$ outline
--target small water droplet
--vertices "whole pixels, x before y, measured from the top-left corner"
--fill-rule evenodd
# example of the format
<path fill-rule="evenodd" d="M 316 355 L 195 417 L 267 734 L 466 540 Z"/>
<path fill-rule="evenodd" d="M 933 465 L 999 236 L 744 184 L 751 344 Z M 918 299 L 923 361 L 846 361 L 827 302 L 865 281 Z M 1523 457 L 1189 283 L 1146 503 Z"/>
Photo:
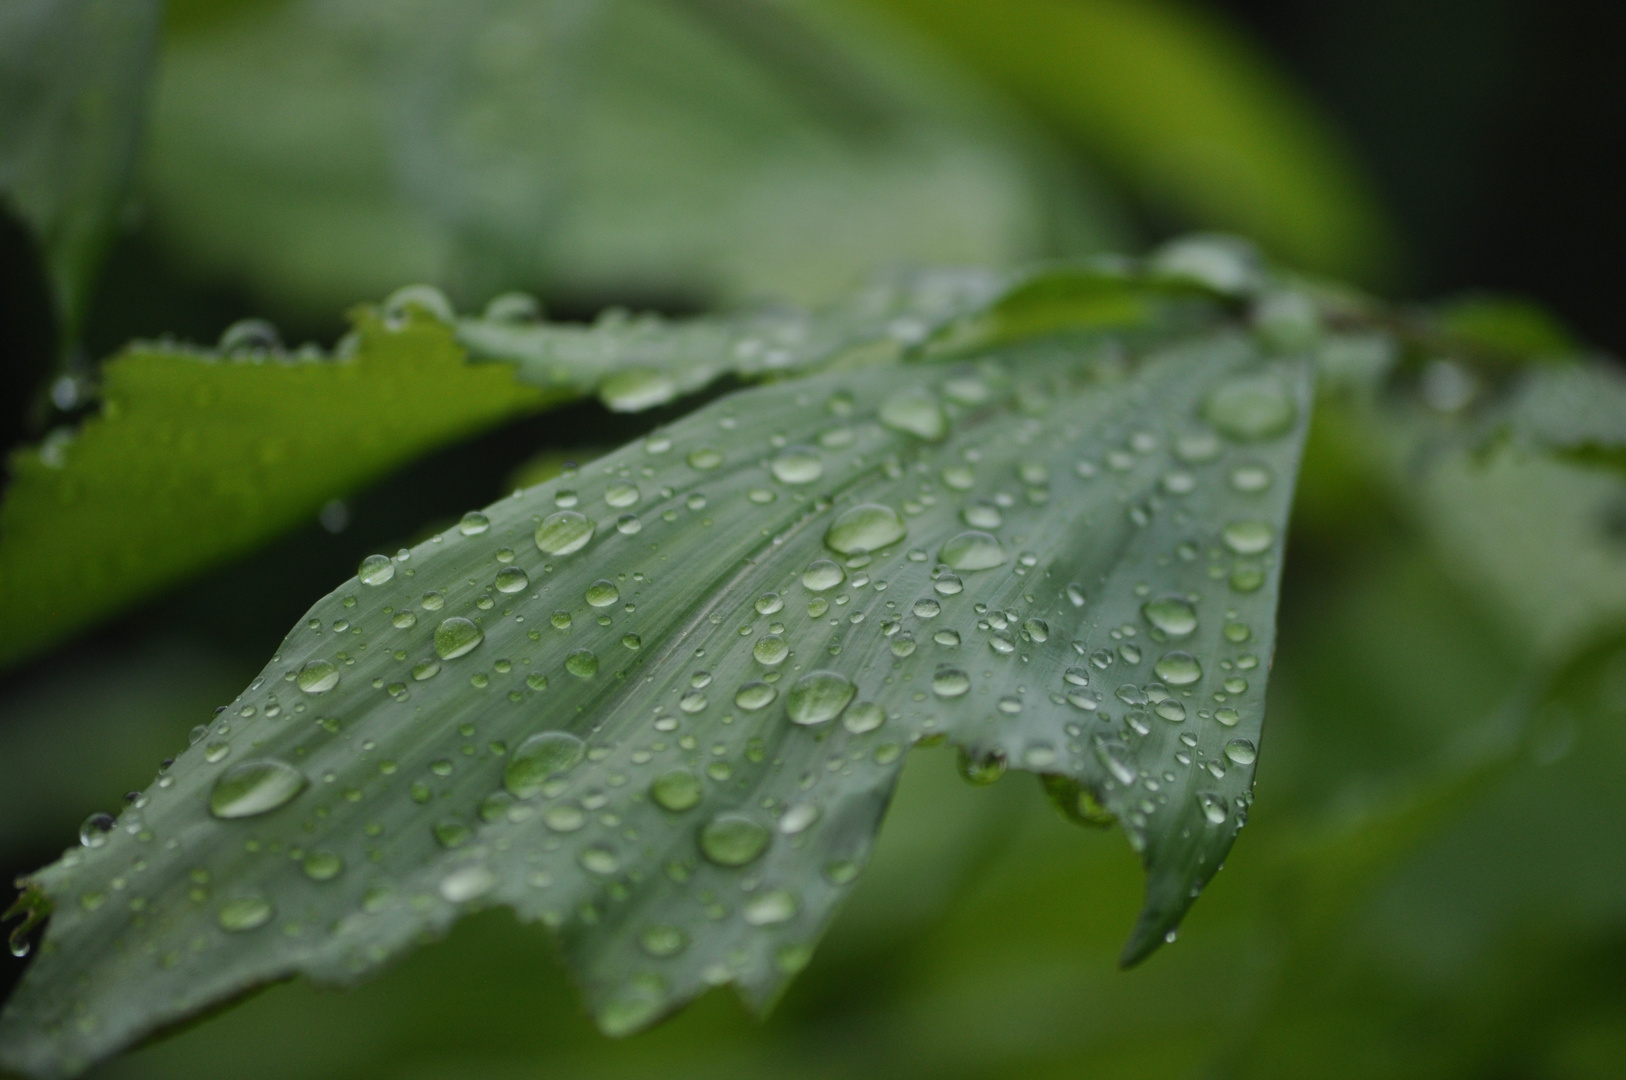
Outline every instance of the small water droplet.
<path fill-rule="evenodd" d="M 658 959 L 671 957 L 683 951 L 688 942 L 687 935 L 678 927 L 663 925 L 647 927 L 640 936 L 640 944 L 647 954 Z"/>
<path fill-rule="evenodd" d="M 852 507 L 838 516 L 825 533 L 824 544 L 837 553 L 849 555 L 874 551 L 904 539 L 907 530 L 902 518 L 892 507 L 874 503 L 866 503 Z"/>
<path fill-rule="evenodd" d="M 754 659 L 766 666 L 775 666 L 783 662 L 789 655 L 789 645 L 784 637 L 774 634 L 769 634 L 757 640 L 753 645 L 752 651 Z"/>
<path fill-rule="evenodd" d="M 465 536 L 472 536 L 481 534 L 487 531 L 490 525 L 489 518 L 485 514 L 478 511 L 471 511 L 463 515 L 458 526 L 459 532 Z"/>
<path fill-rule="evenodd" d="M 307 782 L 304 776 L 292 766 L 274 759 L 259 759 L 242 762 L 226 770 L 217 780 L 211 791 L 209 802 L 209 810 L 216 818 L 229 819 L 252 817 L 275 810 L 289 802 L 305 788 Z"/>
<path fill-rule="evenodd" d="M 574 510 L 561 510 L 547 516 L 536 528 L 534 538 L 536 546 L 544 553 L 552 555 L 570 554 L 586 546 L 594 536 L 595 527 L 592 521 L 584 515 Z"/>
<path fill-rule="evenodd" d="M 1257 754 L 1255 745 L 1247 739 L 1237 738 L 1226 742 L 1224 750 L 1226 757 L 1234 763 L 1240 765 L 1249 765 L 1255 762 Z"/>
<path fill-rule="evenodd" d="M 387 556 L 376 554 L 364 558 L 358 568 L 357 575 L 362 584 L 370 586 L 380 586 L 390 581 L 395 575 L 395 565 Z"/>
<path fill-rule="evenodd" d="M 111 815 L 104 812 L 97 812 L 89 815 L 81 825 L 78 833 L 80 842 L 83 847 L 92 849 L 102 847 L 107 841 L 107 837 L 115 829 L 115 819 Z"/>
<path fill-rule="evenodd" d="M 338 876 L 343 868 L 343 862 L 340 856 L 330 851 L 316 851 L 307 855 L 303 861 L 303 868 L 307 877 L 315 881 L 328 881 Z"/>
<path fill-rule="evenodd" d="M 784 603 L 779 594 L 774 592 L 768 592 L 759 597 L 755 602 L 755 609 L 759 614 L 766 615 L 774 614 L 783 609 Z"/>
<path fill-rule="evenodd" d="M 1164 654 L 1154 665 L 1154 673 L 1164 682 L 1170 686 L 1183 687 L 1196 683 L 1202 676 L 1201 666 L 1197 658 L 1189 653 L 1176 651 Z"/>
<path fill-rule="evenodd" d="M 437 654 L 442 660 L 449 660 L 468 654 L 483 642 L 483 633 L 479 627 L 469 619 L 461 617 L 452 617 L 441 621 L 434 634 L 434 647 Z"/>
<path fill-rule="evenodd" d="M 710 861 L 723 867 L 742 867 L 755 860 L 766 850 L 771 838 L 769 831 L 754 819 L 740 813 L 727 813 L 714 818 L 703 827 L 699 836 L 699 844 L 702 854 Z"/>
<path fill-rule="evenodd" d="M 532 735 L 520 743 L 509 756 L 504 771 L 503 786 L 517 798 L 528 799 L 540 792 L 551 777 L 568 772 L 585 758 L 586 748 L 581 739 L 568 732 L 553 730 Z"/>
<path fill-rule="evenodd" d="M 879 412 L 880 421 L 887 427 L 931 441 L 941 440 L 947 432 L 947 420 L 935 395 L 925 387 L 907 387 L 892 394 L 883 403 Z"/>
<path fill-rule="evenodd" d="M 941 604 L 935 600 L 929 598 L 925 598 L 915 602 L 912 611 L 915 616 L 921 618 L 933 618 L 941 614 Z"/>
<path fill-rule="evenodd" d="M 715 469 L 722 464 L 723 456 L 720 451 L 712 447 L 701 447 L 690 452 L 687 456 L 687 462 L 694 469 L 704 471 Z"/>
<path fill-rule="evenodd" d="M 585 649 L 577 649 L 569 653 L 566 658 L 565 667 L 570 674 L 583 679 L 590 678 L 596 675 L 599 665 L 598 657 L 592 651 Z"/>
<path fill-rule="evenodd" d="M 968 466 L 962 465 L 951 465 L 943 469 L 941 474 L 943 482 L 949 489 L 964 491 L 974 487 L 976 480 L 974 471 Z"/>
<path fill-rule="evenodd" d="M 798 485 L 812 483 L 823 475 L 823 461 L 815 449 L 805 446 L 793 445 L 782 448 L 770 463 L 770 470 L 777 479 L 787 484 Z"/>
<path fill-rule="evenodd" d="M 1263 465 L 1242 465 L 1234 469 L 1230 475 L 1230 482 L 1233 489 L 1243 494 L 1255 494 L 1264 491 L 1270 487 L 1273 479 L 1271 472 Z"/>
<path fill-rule="evenodd" d="M 837 563 L 826 559 L 813 561 L 802 575 L 802 585 L 811 592 L 824 592 L 842 583 L 845 579 L 845 572 Z"/>
<path fill-rule="evenodd" d="M 998 529 L 1003 523 L 1003 517 L 997 506 L 985 500 L 980 500 L 967 504 L 961 511 L 962 520 L 967 524 L 981 530 Z"/>
<path fill-rule="evenodd" d="M 1233 521 L 1222 529 L 1222 540 L 1229 549 L 1240 555 L 1255 555 L 1264 552 L 1271 546 L 1273 535 L 1270 525 L 1262 521 Z"/>
<path fill-rule="evenodd" d="M 529 578 L 524 570 L 515 566 L 508 566 L 499 571 L 495 576 L 494 585 L 498 591 L 507 594 L 517 593 L 525 590 L 529 585 Z"/>
<path fill-rule="evenodd" d="M 744 684 L 737 691 L 734 699 L 736 706 L 746 711 L 758 711 L 765 708 L 777 698 L 777 690 L 768 683 L 760 681 L 752 681 Z"/>
<path fill-rule="evenodd" d="M 787 694 L 787 713 L 792 722 L 801 725 L 818 725 L 835 719 L 846 707 L 856 692 L 855 686 L 841 674 L 825 670 L 816 670 L 798 679 Z"/>
<path fill-rule="evenodd" d="M 747 900 L 742 908 L 742 915 L 747 923 L 754 926 L 775 925 L 786 922 L 793 918 L 797 911 L 797 901 L 793 894 L 784 890 L 772 890 L 755 895 Z"/>
<path fill-rule="evenodd" d="M 1043 619 L 1031 618 L 1024 621 L 1023 629 L 1034 642 L 1041 643 L 1048 641 L 1049 626 Z"/>
<path fill-rule="evenodd" d="M 233 932 L 242 932 L 258 928 L 270 921 L 274 913 L 273 904 L 264 896 L 257 893 L 249 893 L 226 900 L 217 911 L 217 921 L 223 929 Z"/>
<path fill-rule="evenodd" d="M 936 644 L 947 647 L 958 647 L 961 643 L 961 636 L 957 631 L 950 629 L 940 629 L 933 634 L 933 640 Z"/>
<path fill-rule="evenodd" d="M 885 722 L 886 716 L 885 710 L 875 702 L 862 701 L 854 704 L 847 709 L 842 719 L 843 726 L 851 733 L 860 734 L 875 730 Z"/>
<path fill-rule="evenodd" d="M 689 810 L 700 803 L 704 791 L 700 779 L 688 769 L 678 768 L 664 773 L 655 780 L 651 787 L 651 796 L 656 803 L 668 810 L 679 812 Z"/>
<path fill-rule="evenodd" d="M 619 590 L 614 583 L 606 579 L 599 579 L 591 584 L 585 591 L 585 598 L 588 604 L 597 608 L 607 607 L 616 603 L 620 598 Z"/>
<path fill-rule="evenodd" d="M 1196 799 L 1207 821 L 1212 824 L 1217 825 L 1223 824 L 1226 820 L 1228 812 L 1226 800 L 1221 796 L 1212 792 L 1203 791 L 1196 793 Z"/>
<path fill-rule="evenodd" d="M 448 874 L 440 881 L 438 890 L 443 899 L 450 903 L 464 903 L 486 895 L 498 884 L 494 873 L 484 865 L 476 863 L 457 868 Z"/>
<path fill-rule="evenodd" d="M 960 533 L 944 543 L 939 555 L 940 560 L 952 569 L 960 571 L 973 571 L 987 569 L 1001 565 L 1008 558 L 999 540 L 989 533 L 974 530 Z"/>
<path fill-rule="evenodd" d="M 296 678 L 296 683 L 300 690 L 309 694 L 320 694 L 332 689 L 338 684 L 340 676 L 339 668 L 331 661 L 324 659 L 314 659 L 303 665 Z"/>
<path fill-rule="evenodd" d="M 957 595 L 963 591 L 963 582 L 959 577 L 953 574 L 946 573 L 933 578 L 933 590 L 942 595 Z"/>
<path fill-rule="evenodd" d="M 601 400 L 610 411 L 626 413 L 641 411 L 667 403 L 677 396 L 679 388 L 672 376 L 658 370 L 638 368 L 630 368 L 608 375 L 600 384 L 598 393 Z"/>

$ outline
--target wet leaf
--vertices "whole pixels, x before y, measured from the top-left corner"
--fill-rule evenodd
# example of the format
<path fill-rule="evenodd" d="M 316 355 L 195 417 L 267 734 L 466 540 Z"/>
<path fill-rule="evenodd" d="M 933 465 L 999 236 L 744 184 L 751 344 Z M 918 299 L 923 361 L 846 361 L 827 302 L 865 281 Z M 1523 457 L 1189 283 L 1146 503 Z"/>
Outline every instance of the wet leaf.
<path fill-rule="evenodd" d="M 1128 332 L 1057 331 L 928 363 L 871 365 L 740 391 L 587 466 L 498 503 L 401 556 L 372 558 L 289 635 L 277 656 L 98 846 L 75 851 L 31 880 L 56 907 L 41 954 L 0 1023 L 5 1063 L 38 1075 L 74 1070 L 161 1026 L 262 983 L 302 973 L 325 983 L 350 984 L 474 908 L 500 903 L 553 927 L 602 1029 L 616 1034 L 641 1028 L 711 985 L 732 981 L 756 1008 L 767 1007 L 801 966 L 864 863 L 906 750 L 944 735 L 976 758 L 1072 782 L 1121 822 L 1148 869 L 1147 902 L 1123 957 L 1136 962 L 1163 941 L 1224 857 L 1247 814 L 1270 656 L 1283 527 L 1309 406 L 1309 361 L 1271 348 L 1210 304 L 1206 314 Z"/>

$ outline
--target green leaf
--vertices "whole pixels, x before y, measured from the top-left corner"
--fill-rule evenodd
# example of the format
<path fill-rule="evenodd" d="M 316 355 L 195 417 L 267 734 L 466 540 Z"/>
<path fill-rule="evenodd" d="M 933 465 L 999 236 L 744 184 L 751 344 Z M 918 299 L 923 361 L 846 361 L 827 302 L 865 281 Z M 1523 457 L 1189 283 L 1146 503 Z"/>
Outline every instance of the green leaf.
<path fill-rule="evenodd" d="M 356 578 L 316 605 L 263 672 L 108 834 L 30 879 L 29 904 L 55 906 L 41 954 L 0 1021 L 0 1061 L 38 1076 L 74 1071 L 162 1026 L 261 984 L 302 972 L 323 983 L 351 983 L 471 909 L 499 903 L 552 926 L 602 1028 L 631 1032 L 720 981 L 765 1009 L 802 964 L 862 865 L 908 747 L 948 737 L 984 772 L 1006 766 L 1064 779 L 1070 802 L 1116 814 L 1148 869 L 1146 904 L 1123 955 L 1132 964 L 1163 941 L 1224 857 L 1247 814 L 1269 662 L 1282 534 L 1308 411 L 1311 365 L 1234 327 L 1213 303 L 1131 332 L 1054 331 L 932 363 L 870 365 L 742 391 L 560 479 L 505 499 L 401 556 L 368 558 Z"/>
<path fill-rule="evenodd" d="M 885 264 L 1006 264 L 1116 244 L 1126 236 L 1110 201 L 1081 182 L 1075 169 L 1021 117 L 886 21 L 831 4 L 625 0 L 578 2 L 346 1 L 252 6 L 176 32 L 167 44 L 145 177 L 158 237 L 190 261 L 248 283 L 266 303 L 320 314 L 411 280 L 433 280 L 467 303 L 518 286 L 579 303 L 585 298 L 654 298 L 701 306 L 771 296 L 822 302 Z"/>
<path fill-rule="evenodd" d="M 905 14 L 1081 144 L 1085 151 L 1159 210 L 1191 225 L 1239 232 L 1258 239 L 1273 254 L 1308 269 L 1369 278 L 1382 273 L 1393 256 L 1394 234 L 1350 151 L 1318 111 L 1242 37 L 1211 14 L 1187 3 L 1110 0 L 872 0 L 878 6 Z"/>
<path fill-rule="evenodd" d="M 27 225 L 41 248 L 53 296 L 60 341 L 66 346 L 76 340 L 92 281 L 117 221 L 133 167 L 162 14 L 159 0 L 13 0 L 0 9 L 0 196 Z"/>

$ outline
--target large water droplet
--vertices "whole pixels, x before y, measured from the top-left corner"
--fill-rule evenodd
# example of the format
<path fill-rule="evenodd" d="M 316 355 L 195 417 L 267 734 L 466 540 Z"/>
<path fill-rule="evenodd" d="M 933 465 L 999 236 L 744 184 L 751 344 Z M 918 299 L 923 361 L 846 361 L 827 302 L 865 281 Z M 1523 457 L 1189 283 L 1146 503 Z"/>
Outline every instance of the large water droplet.
<path fill-rule="evenodd" d="M 484 513 L 477 511 L 471 511 L 464 514 L 458 525 L 459 532 L 465 536 L 472 536 L 481 534 L 487 531 L 490 525 L 489 518 Z"/>
<path fill-rule="evenodd" d="M 753 657 L 760 663 L 766 666 L 775 666 L 781 663 L 788 657 L 789 647 L 785 638 L 775 634 L 770 634 L 756 640 L 752 648 Z"/>
<path fill-rule="evenodd" d="M 476 863 L 457 868 L 440 880 L 438 889 L 443 899 L 451 903 L 464 903 L 488 894 L 498 883 L 495 874 L 486 866 Z"/>
<path fill-rule="evenodd" d="M 513 750 L 505 767 L 503 782 L 506 789 L 517 798 L 528 799 L 541 791 L 550 777 L 567 772 L 580 763 L 585 757 L 586 749 L 581 739 L 567 732 L 554 730 L 538 733 L 527 738 Z"/>
<path fill-rule="evenodd" d="M 883 724 L 886 718 L 885 710 L 875 702 L 861 701 L 848 708 L 842 719 L 843 726 L 851 733 L 860 734 L 875 730 Z"/>
<path fill-rule="evenodd" d="M 723 456 L 720 451 L 712 447 L 701 447 L 690 452 L 687 456 L 687 461 L 689 465 L 697 470 L 706 471 L 717 468 L 722 464 Z"/>
<path fill-rule="evenodd" d="M 655 780 L 651 787 L 651 796 L 656 803 L 668 810 L 679 812 L 690 809 L 699 804 L 703 794 L 701 780 L 687 769 L 677 768 L 664 773 Z"/>
<path fill-rule="evenodd" d="M 343 868 L 343 862 L 340 856 L 330 851 L 316 851 L 307 855 L 303 861 L 303 868 L 307 877 L 315 881 L 327 881 L 337 877 Z"/>
<path fill-rule="evenodd" d="M 1176 596 L 1166 596 L 1149 601 L 1142 606 L 1142 614 L 1152 626 L 1173 638 L 1183 638 L 1194 632 L 1198 621 L 1195 607 L 1183 598 Z"/>
<path fill-rule="evenodd" d="M 529 578 L 525 571 L 519 567 L 509 566 L 499 571 L 495 576 L 494 585 L 498 591 L 507 594 L 517 593 L 525 590 L 529 585 Z"/>
<path fill-rule="evenodd" d="M 751 681 L 742 685 L 737 692 L 734 699 L 736 706 L 746 711 L 759 711 L 773 702 L 777 696 L 777 690 L 768 683 L 760 681 Z"/>
<path fill-rule="evenodd" d="M 364 585 L 373 586 L 383 585 L 393 578 L 395 571 L 395 565 L 387 556 L 376 554 L 364 558 L 358 567 L 357 576 Z"/>
<path fill-rule="evenodd" d="M 1273 375 L 1261 374 L 1235 378 L 1213 391 L 1204 402 L 1203 411 L 1205 418 L 1224 435 L 1239 441 L 1258 441 L 1276 437 L 1286 432 L 1296 420 L 1296 405 L 1286 386 Z"/>
<path fill-rule="evenodd" d="M 828 529 L 824 538 L 825 546 L 841 554 L 858 554 L 874 551 L 903 539 L 907 530 L 902 518 L 893 508 L 881 504 L 867 503 L 852 507 L 838 516 Z"/>
<path fill-rule="evenodd" d="M 1272 545 L 1273 531 L 1268 523 L 1261 521 L 1238 521 L 1227 524 L 1222 531 L 1222 540 L 1229 549 L 1240 555 L 1254 555 L 1264 552 Z"/>
<path fill-rule="evenodd" d="M 86 848 L 99 848 L 106 843 L 108 835 L 114 830 L 116 822 L 112 816 L 104 812 L 97 812 L 89 815 L 81 825 L 78 834 L 81 845 Z"/>
<path fill-rule="evenodd" d="M 1234 763 L 1240 765 L 1252 765 L 1256 759 L 1257 754 L 1255 746 L 1251 741 L 1241 738 L 1236 738 L 1227 742 L 1224 749 L 1225 756 Z"/>
<path fill-rule="evenodd" d="M 981 530 L 998 529 L 1003 523 L 1003 517 L 998 507 L 987 501 L 980 500 L 967 504 L 962 510 L 961 516 L 965 523 Z"/>
<path fill-rule="evenodd" d="M 226 819 L 246 818 L 269 812 L 286 804 L 303 790 L 307 782 L 304 776 L 292 766 L 274 759 L 257 759 L 243 762 L 226 770 L 217 780 L 210 794 L 209 810 L 216 817 Z"/>
<path fill-rule="evenodd" d="M 1190 653 L 1177 651 L 1164 654 L 1154 665 L 1154 673 L 1164 682 L 1170 686 L 1188 686 L 1197 682 L 1202 676 L 1200 661 Z"/>
<path fill-rule="evenodd" d="M 792 722 L 802 725 L 818 725 L 835 719 L 846 707 L 856 692 L 855 686 L 841 674 L 824 669 L 809 673 L 798 680 L 787 693 L 787 712 Z"/>
<path fill-rule="evenodd" d="M 963 571 L 971 571 L 992 568 L 1002 564 L 1007 556 L 999 540 L 989 533 L 974 530 L 960 533 L 944 543 L 939 555 L 941 561 L 953 569 Z"/>
<path fill-rule="evenodd" d="M 571 652 L 567 655 L 565 663 L 566 670 L 571 674 L 580 678 L 590 678 L 597 674 L 599 663 L 597 656 L 591 650 L 579 649 Z"/>
<path fill-rule="evenodd" d="M 793 485 L 807 484 L 818 480 L 823 474 L 822 460 L 816 450 L 806 446 L 795 445 L 782 448 L 770 463 L 770 470 L 776 478 L 785 483 Z"/>
<path fill-rule="evenodd" d="M 589 605 L 599 608 L 611 606 L 617 602 L 620 598 L 619 590 L 614 583 L 606 579 L 599 579 L 591 584 L 585 591 L 585 598 Z"/>
<path fill-rule="evenodd" d="M 452 617 L 441 621 L 434 634 L 434 645 L 436 652 L 441 659 L 448 660 L 463 656 L 475 649 L 483 640 L 483 633 L 479 627 L 469 619 L 461 617 Z"/>
<path fill-rule="evenodd" d="M 845 580 L 845 573 L 839 565 L 830 560 L 822 559 L 812 562 L 802 576 L 802 585 L 811 592 L 823 592 L 835 587 Z"/>
<path fill-rule="evenodd" d="M 789 921 L 797 913 L 797 902 L 794 894 L 784 890 L 773 890 L 758 894 L 748 899 L 742 907 L 742 915 L 747 923 L 754 926 L 763 926 L 774 925 Z"/>
<path fill-rule="evenodd" d="M 584 547 L 594 537 L 595 527 L 591 520 L 577 511 L 565 510 L 548 515 L 537 527 L 534 538 L 537 547 L 546 554 L 561 555 L 572 553 Z"/>
<path fill-rule="evenodd" d="M 324 659 L 314 659 L 302 666 L 296 678 L 298 688 L 308 694 L 319 694 L 332 689 L 338 684 L 340 676 L 339 668 L 331 661 Z"/>
<path fill-rule="evenodd" d="M 714 818 L 703 827 L 699 836 L 699 847 L 709 861 L 725 867 L 738 867 L 746 865 L 758 858 L 766 849 L 771 838 L 768 829 L 750 817 L 736 813 L 727 813 Z"/>
<path fill-rule="evenodd" d="M 249 893 L 226 900 L 217 911 L 217 921 L 224 930 L 235 932 L 248 931 L 264 925 L 269 922 L 274 913 L 273 904 L 264 896 L 257 893 Z"/>
<path fill-rule="evenodd" d="M 938 696 L 945 698 L 957 698 L 967 693 L 971 686 L 970 678 L 962 669 L 944 666 L 937 669 L 932 680 L 932 692 Z"/>
<path fill-rule="evenodd" d="M 908 387 L 894 393 L 883 402 L 879 414 L 881 422 L 888 427 L 931 441 L 941 440 L 947 432 L 947 420 L 935 395 L 928 389 L 921 387 Z"/>
<path fill-rule="evenodd" d="M 669 402 L 676 396 L 678 389 L 676 382 L 668 375 L 657 370 L 633 368 L 611 374 L 602 381 L 599 388 L 600 400 L 613 412 L 637 412 Z"/>
<path fill-rule="evenodd" d="M 1207 821 L 1212 824 L 1217 825 L 1223 824 L 1226 820 L 1228 812 L 1226 801 L 1223 797 L 1213 792 L 1202 791 L 1196 793 L 1196 799 Z"/>

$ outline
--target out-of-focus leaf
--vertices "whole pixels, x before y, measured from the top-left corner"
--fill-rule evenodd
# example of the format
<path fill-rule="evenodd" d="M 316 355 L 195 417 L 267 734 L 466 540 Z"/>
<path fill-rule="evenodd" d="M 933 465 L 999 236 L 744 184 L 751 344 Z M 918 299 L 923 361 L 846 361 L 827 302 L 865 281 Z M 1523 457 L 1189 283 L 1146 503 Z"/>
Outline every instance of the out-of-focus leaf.
<path fill-rule="evenodd" d="M 466 301 L 517 286 L 563 296 L 676 300 L 704 304 L 770 295 L 821 302 L 887 263 L 999 265 L 1121 241 L 1109 202 L 1083 184 L 1025 123 L 884 19 L 839 4 L 628 0 L 294 0 L 252 7 L 177 32 L 167 46 L 145 181 L 161 236 L 196 262 L 249 284 L 270 303 L 323 313 L 410 280 L 435 280 Z"/>
<path fill-rule="evenodd" d="M 1431 313 L 1449 332 L 1467 342 L 1497 352 L 1523 357 L 1572 356 L 1582 351 L 1578 341 L 1560 319 L 1545 307 L 1525 298 L 1507 296 L 1473 295 L 1434 306 Z"/>
<path fill-rule="evenodd" d="M 1193 4 L 1150 0 L 872 0 L 879 7 L 905 14 L 1082 144 L 1087 151 L 1160 212 L 1191 225 L 1235 231 L 1254 237 L 1276 255 L 1303 268 L 1365 278 L 1382 274 L 1393 255 L 1394 235 L 1349 150 L 1317 111 L 1239 35 Z"/>
<path fill-rule="evenodd" d="M 370 557 L 352 581 L 318 604 L 261 675 L 100 844 L 71 854 L 33 879 L 28 904 L 56 910 L 40 957 L 0 1021 L 4 1061 L 36 1075 L 73 1071 L 152 1030 L 256 985 L 303 972 L 323 982 L 351 983 L 470 909 L 500 903 L 554 927 L 604 1030 L 634 1031 L 711 985 L 732 981 L 755 1008 L 767 1007 L 799 968 L 864 862 L 908 746 L 947 735 L 984 774 L 1010 767 L 1064 778 L 1069 811 L 1117 815 L 1148 870 L 1146 901 L 1123 958 L 1135 963 L 1163 941 L 1222 860 L 1247 812 L 1269 662 L 1281 536 L 1308 411 L 1310 364 L 1234 327 L 1217 305 L 1191 330 L 1154 324 L 1139 333 L 1058 332 L 932 364 L 880 364 L 739 392 L 591 465 L 494 505 L 396 558 Z M 107 902 L 116 876 L 141 903 Z"/>
<path fill-rule="evenodd" d="M 135 158 L 162 15 L 160 0 L 12 0 L 0 7 L 0 196 L 32 231 L 46 263 L 61 342 L 75 341 L 93 278 L 118 219 Z"/>

